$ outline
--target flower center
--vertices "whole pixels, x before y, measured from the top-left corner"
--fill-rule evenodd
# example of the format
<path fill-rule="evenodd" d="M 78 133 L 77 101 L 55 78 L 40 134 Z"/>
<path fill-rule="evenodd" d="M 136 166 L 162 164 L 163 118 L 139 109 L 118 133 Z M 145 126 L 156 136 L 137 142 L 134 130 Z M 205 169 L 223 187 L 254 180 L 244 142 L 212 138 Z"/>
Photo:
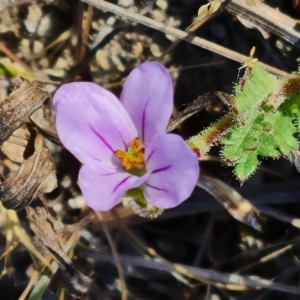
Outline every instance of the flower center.
<path fill-rule="evenodd" d="M 144 158 L 144 154 L 145 150 L 142 144 L 138 138 L 134 138 L 130 143 L 129 147 L 127 152 L 123 151 L 125 150 L 117 149 L 114 154 L 120 160 L 122 165 L 126 170 L 130 170 L 132 171 L 135 169 L 140 169 L 145 168 Z"/>

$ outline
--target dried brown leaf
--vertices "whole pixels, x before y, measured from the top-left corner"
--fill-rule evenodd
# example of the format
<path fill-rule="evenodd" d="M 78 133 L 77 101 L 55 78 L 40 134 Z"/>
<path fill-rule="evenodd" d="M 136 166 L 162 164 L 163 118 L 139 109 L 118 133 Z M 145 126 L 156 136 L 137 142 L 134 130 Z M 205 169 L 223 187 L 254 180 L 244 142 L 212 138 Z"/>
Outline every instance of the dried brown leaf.
<path fill-rule="evenodd" d="M 30 206 L 26 207 L 26 212 L 30 227 L 34 235 L 34 241 L 36 246 L 44 256 L 45 256 L 51 253 L 58 264 L 66 273 L 69 277 L 68 284 L 68 293 L 78 295 L 86 294 L 90 288 L 93 281 L 92 277 L 93 273 L 92 270 L 87 276 L 77 270 L 72 261 L 68 256 L 62 245 L 62 241 L 61 236 L 64 232 L 65 226 L 61 223 L 50 214 L 44 204 L 46 200 L 42 198 L 44 201 L 36 200 Z M 83 220 L 82 224 L 86 224 L 92 219 L 89 216 Z M 77 229 L 81 229 L 79 226 Z"/>
<path fill-rule="evenodd" d="M 32 202 L 31 201 L 38 197 L 44 193 L 50 192 L 57 186 L 55 170 L 55 166 L 48 149 L 44 145 L 42 135 L 37 132 L 34 145 L 35 149 L 33 154 L 21 164 L 19 170 L 10 173 L 9 177 L 0 185 L 0 198 L 4 206 L 9 209 L 22 209 Z"/>
<path fill-rule="evenodd" d="M 235 219 L 248 225 L 259 231 L 261 230 L 261 225 L 262 219 L 260 215 L 259 211 L 251 202 L 244 198 L 234 189 L 225 183 L 218 179 L 212 177 L 201 175 L 201 180 L 198 181 L 197 186 L 198 186 L 206 191 L 210 194 L 223 205 L 223 206 Z"/>
<path fill-rule="evenodd" d="M 205 94 L 200 96 L 191 103 L 182 111 L 178 113 L 175 117 L 171 119 L 166 131 L 169 132 L 173 130 L 181 124 L 186 120 L 207 107 L 208 105 L 212 104 L 215 97 L 212 93 L 207 93 Z M 230 106 L 230 97 L 227 93 L 217 91 L 215 94 L 226 106 Z"/>
<path fill-rule="evenodd" d="M 48 119 L 45 115 L 45 108 L 46 107 L 42 106 L 35 111 L 31 114 L 30 119 L 37 127 L 45 137 L 52 141 L 56 143 L 60 143 L 59 142 L 58 136 L 56 132 L 55 127 L 52 123 L 50 123 Z"/>
<path fill-rule="evenodd" d="M 32 153 L 34 152 L 33 143 L 29 143 L 29 141 L 33 138 L 32 134 L 32 130 L 33 130 L 31 125 L 27 123 L 24 123 L 2 144 L 1 149 L 4 154 L 11 160 L 18 163 L 23 163 L 24 161 L 24 154 L 28 153 Z"/>
<path fill-rule="evenodd" d="M 35 82 L 31 82 L 26 80 L 20 85 L 20 87 L 14 91 L 5 99 L 0 102 L 0 144 L 2 144 L 34 111 L 43 104 L 43 103 L 49 96 L 48 91 L 43 90 L 41 85 Z"/>

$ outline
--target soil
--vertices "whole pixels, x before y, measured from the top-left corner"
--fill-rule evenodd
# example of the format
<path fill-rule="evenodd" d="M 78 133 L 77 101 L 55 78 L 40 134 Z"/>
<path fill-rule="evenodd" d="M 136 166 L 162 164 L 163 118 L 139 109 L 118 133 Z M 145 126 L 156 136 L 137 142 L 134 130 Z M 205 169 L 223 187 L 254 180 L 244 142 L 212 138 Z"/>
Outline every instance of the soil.
<path fill-rule="evenodd" d="M 72 249 L 72 267 L 94 281 L 89 291 L 78 297 L 82 299 L 145 299 L 150 300 L 241 299 L 299 299 L 299 294 L 290 291 L 289 287 L 299 288 L 299 235 L 300 194 L 299 173 L 287 159 L 263 160 L 259 169 L 242 187 L 234 177 L 231 168 L 224 166 L 218 158 L 220 148 L 215 145 L 205 160 L 200 161 L 201 172 L 222 180 L 259 208 L 274 209 L 276 216 L 262 215 L 262 232 L 258 231 L 236 220 L 211 196 L 197 187 L 190 199 L 178 207 L 167 211 L 157 219 L 142 219 L 125 210 L 120 209 L 121 224 L 108 213 L 102 215 L 102 222 L 96 218 L 78 232 L 77 243 Z M 46 90 L 52 94 L 60 84 L 79 80 L 92 81 L 119 95 L 125 78 L 133 68 L 148 60 L 160 60 L 169 70 L 174 82 L 174 115 L 184 109 L 198 97 L 207 94 L 210 100 L 206 108 L 180 125 L 175 131 L 186 139 L 207 127 L 228 109 L 214 94 L 215 90 L 231 94 L 238 77 L 238 69 L 242 64 L 184 41 L 165 53 L 177 39 L 138 23 L 120 17 L 112 13 L 90 8 L 84 2 L 63 0 L 28 1 L 24 0 L 0 0 L 0 99 L 4 99 L 15 89 L 16 81 L 21 77 L 44 82 Z M 227 48 L 248 56 L 252 47 L 256 47 L 255 57 L 260 61 L 286 72 L 296 71 L 299 50 L 283 38 L 270 33 L 265 37 L 256 29 L 249 29 L 235 16 L 223 8 L 196 31 L 195 35 Z M 58 188 L 47 196 L 50 214 L 63 225 L 79 224 L 88 212 L 76 181 L 80 163 L 58 144 L 46 141 L 56 166 Z M 21 242 L 8 250 L 10 260 L 1 259 L 0 300 L 19 299 L 33 275 L 38 265 L 37 260 Z M 201 0 L 157 0 L 145 16 L 163 24 L 184 30 L 192 23 L 200 6 L 208 3 Z M 68 286 L 67 269 L 61 269 L 50 277 L 50 281 L 41 299 L 73 299 L 71 293 L 67 293 L 64 298 L 57 298 L 61 286 Z M 219 277 L 212 273 L 251 276 L 274 281 L 279 285 L 272 289 Z M 268 0 L 263 2 L 295 19 L 299 18 L 299 1 Z M 144 0 L 118 0 L 111 2 L 134 12 L 139 12 L 151 2 Z M 4 254 L 9 243 L 5 217 L 0 215 L 0 255 Z M 24 211 L 17 211 L 19 223 L 32 235 Z M 17 166 L 2 154 L 1 170 L 11 170 Z M 48 120 L 54 125 L 54 117 L 50 100 L 45 105 Z M 82 28 L 87 29 L 87 35 L 81 36 Z M 120 268 L 126 285 L 126 297 Z M 202 274 L 203 269 L 208 271 L 208 278 Z"/>

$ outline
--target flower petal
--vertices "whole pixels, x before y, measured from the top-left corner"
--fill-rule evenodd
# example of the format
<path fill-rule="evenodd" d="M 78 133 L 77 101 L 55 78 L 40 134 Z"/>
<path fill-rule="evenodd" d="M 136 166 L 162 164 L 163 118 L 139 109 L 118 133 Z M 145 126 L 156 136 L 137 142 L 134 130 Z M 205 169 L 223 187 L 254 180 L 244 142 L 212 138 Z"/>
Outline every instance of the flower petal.
<path fill-rule="evenodd" d="M 144 196 L 148 202 L 160 208 L 171 208 L 178 205 L 189 197 L 195 187 L 199 174 L 199 168 L 198 161 L 195 155 L 188 147 L 182 138 L 173 134 L 156 134 L 153 139 L 146 149 L 145 155 L 146 159 L 146 165 L 147 171 L 151 171 L 151 175 L 146 182 L 144 192 Z"/>
<path fill-rule="evenodd" d="M 92 163 L 83 165 L 80 170 L 79 175 L 79 185 L 82 191 L 83 196 L 88 206 L 97 211 L 105 211 L 109 210 L 121 201 L 121 198 L 127 190 L 138 187 L 146 181 L 150 173 L 146 173 L 141 177 L 134 176 L 121 170 L 114 166 L 96 161 Z"/>
<path fill-rule="evenodd" d="M 53 99 L 54 109 L 56 113 L 56 123 L 58 134 L 64 146 L 79 159 L 82 163 L 86 163 L 93 159 L 107 162 L 112 160 L 114 151 L 118 149 L 125 149 L 131 140 L 137 136 L 137 132 L 128 114 L 118 99 L 113 94 L 101 87 L 93 83 L 87 82 L 78 82 L 62 85 L 56 92 Z"/>
<path fill-rule="evenodd" d="M 138 131 L 139 136 L 145 145 L 148 145 L 155 133 L 164 133 L 172 112 L 173 104 L 173 86 L 171 78 L 166 68 L 161 64 L 157 62 L 145 62 L 130 73 L 124 85 L 121 97 L 121 101 L 132 119 Z"/>

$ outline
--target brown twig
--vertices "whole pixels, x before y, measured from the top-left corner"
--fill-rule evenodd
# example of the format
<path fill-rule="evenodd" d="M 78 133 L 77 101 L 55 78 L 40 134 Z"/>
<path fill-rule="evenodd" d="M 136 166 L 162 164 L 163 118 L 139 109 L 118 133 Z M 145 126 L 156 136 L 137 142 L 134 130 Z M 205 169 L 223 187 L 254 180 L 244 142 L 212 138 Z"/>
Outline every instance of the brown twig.
<path fill-rule="evenodd" d="M 282 13 L 278 10 L 271 7 L 265 4 L 260 1 L 256 1 L 255 6 L 250 6 L 245 3 L 245 1 L 237 0 L 231 0 L 225 7 L 226 10 L 235 15 L 253 23 L 256 27 L 260 27 L 265 30 L 271 33 L 275 34 L 290 43 L 295 47 L 300 48 L 300 33 L 296 28 L 300 26 L 297 21 Z"/>
<path fill-rule="evenodd" d="M 79 15 L 80 13 L 79 19 L 81 19 L 81 21 L 78 30 L 78 41 L 79 47 L 77 48 L 77 52 L 75 56 L 75 65 L 77 65 L 83 58 L 86 52 L 86 48 L 88 39 L 89 32 L 92 19 L 93 11 L 93 6 L 89 5 L 88 6 L 86 10 L 83 5 L 80 6 Z"/>
<path fill-rule="evenodd" d="M 25 69 L 30 72 L 32 71 L 31 67 L 24 62 L 19 58 L 12 52 L 2 43 L 0 43 L 0 52 L 2 52 L 13 61 L 17 63 Z"/>

